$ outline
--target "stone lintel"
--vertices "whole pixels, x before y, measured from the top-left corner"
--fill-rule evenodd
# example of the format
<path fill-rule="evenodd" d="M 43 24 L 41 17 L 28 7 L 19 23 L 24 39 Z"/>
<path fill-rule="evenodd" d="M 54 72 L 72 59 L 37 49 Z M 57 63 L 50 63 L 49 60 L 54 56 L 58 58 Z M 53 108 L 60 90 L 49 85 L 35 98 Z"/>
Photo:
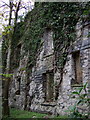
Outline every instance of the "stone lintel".
<path fill-rule="evenodd" d="M 56 103 L 45 102 L 45 103 L 40 104 L 43 106 L 48 106 L 55 107 L 56 105 Z"/>

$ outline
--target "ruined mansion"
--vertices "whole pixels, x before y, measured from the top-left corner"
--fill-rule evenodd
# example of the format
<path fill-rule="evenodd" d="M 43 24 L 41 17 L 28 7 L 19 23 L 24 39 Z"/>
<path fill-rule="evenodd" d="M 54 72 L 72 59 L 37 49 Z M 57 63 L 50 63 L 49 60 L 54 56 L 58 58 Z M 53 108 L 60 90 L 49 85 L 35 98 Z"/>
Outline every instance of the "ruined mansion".
<path fill-rule="evenodd" d="M 37 53 L 37 57 L 35 66 L 33 66 L 31 71 L 32 71 L 28 78 L 28 83 L 26 80 L 27 76 L 25 67 L 27 63 L 29 55 L 24 55 L 22 59 L 21 57 L 19 61 L 19 65 L 17 68 L 13 69 L 13 80 L 11 81 L 9 95 L 9 103 L 11 107 L 13 107 L 21 109 L 25 109 L 33 111 L 47 113 L 64 115 L 68 113 L 64 112 L 71 106 L 75 104 L 77 96 L 71 96 L 72 91 L 73 91 L 82 86 L 87 82 L 88 84 L 87 89 L 87 91 L 90 84 L 90 39 L 89 35 L 90 29 L 90 23 L 86 21 L 83 25 L 81 21 L 78 21 L 76 25 L 76 37 L 74 42 L 69 47 L 69 49 L 66 62 L 63 69 L 63 74 L 62 81 L 60 81 L 61 79 L 61 74 L 58 68 L 56 68 L 55 63 L 55 58 L 53 40 L 53 33 L 52 29 L 46 29 L 43 34 L 41 39 L 42 43 L 41 47 L 38 49 Z M 89 108 L 88 107 L 88 106 L 84 104 L 78 108 L 81 111 L 87 112 Z M 17 47 L 18 51 L 21 56 L 23 52 L 23 45 L 21 42 Z"/>

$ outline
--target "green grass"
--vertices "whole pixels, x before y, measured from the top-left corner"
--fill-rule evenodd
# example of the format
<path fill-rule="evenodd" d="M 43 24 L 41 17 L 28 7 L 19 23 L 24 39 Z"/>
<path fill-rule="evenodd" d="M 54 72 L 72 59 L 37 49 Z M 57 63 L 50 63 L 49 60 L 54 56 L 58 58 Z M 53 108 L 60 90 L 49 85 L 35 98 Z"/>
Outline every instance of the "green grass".
<path fill-rule="evenodd" d="M 42 118 L 48 114 L 43 114 L 39 113 L 31 112 L 23 110 L 11 109 L 10 112 L 11 117 L 14 118 Z"/>
<path fill-rule="evenodd" d="M 2 120 L 12 120 L 12 118 L 14 118 L 13 120 L 15 119 L 15 120 L 19 118 L 22 118 L 23 119 L 23 118 L 67 118 L 67 116 L 55 116 L 55 117 L 52 117 L 51 115 L 48 115 L 48 114 L 36 113 L 36 112 L 30 112 L 31 111 L 19 110 L 19 109 L 16 109 L 14 108 L 10 110 L 10 117 L 7 117 L 7 118 L 4 117 L 5 119 Z M 11 118 L 11 119 L 10 118 Z"/>

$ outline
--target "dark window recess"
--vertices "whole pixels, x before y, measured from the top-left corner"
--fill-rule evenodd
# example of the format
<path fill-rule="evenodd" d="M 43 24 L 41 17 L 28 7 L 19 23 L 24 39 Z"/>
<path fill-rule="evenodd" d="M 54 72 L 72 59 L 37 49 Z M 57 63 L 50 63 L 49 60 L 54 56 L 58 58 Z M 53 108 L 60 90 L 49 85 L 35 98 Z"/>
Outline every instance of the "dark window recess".
<path fill-rule="evenodd" d="M 15 93 L 16 95 L 20 95 L 20 84 L 21 78 L 19 78 L 21 77 L 17 78 L 17 85 L 18 87 Z"/>
<path fill-rule="evenodd" d="M 76 51 L 78 52 L 74 52 L 72 55 L 73 59 L 74 66 L 73 64 L 75 75 L 75 79 L 73 79 L 71 80 L 71 84 L 82 84 L 82 73 L 80 61 L 80 51 Z"/>
<path fill-rule="evenodd" d="M 45 95 L 45 101 L 48 102 L 52 102 L 54 98 L 54 93 L 53 95 L 54 91 L 54 86 L 53 88 L 54 82 L 54 76 L 53 72 L 49 72 L 45 74 L 43 74 L 43 84 L 44 82 L 43 86 Z"/>
<path fill-rule="evenodd" d="M 13 63 L 14 67 L 18 67 L 19 66 L 20 58 L 21 45 L 22 44 L 19 44 L 14 51 L 14 54 L 13 59 L 14 57 Z"/>

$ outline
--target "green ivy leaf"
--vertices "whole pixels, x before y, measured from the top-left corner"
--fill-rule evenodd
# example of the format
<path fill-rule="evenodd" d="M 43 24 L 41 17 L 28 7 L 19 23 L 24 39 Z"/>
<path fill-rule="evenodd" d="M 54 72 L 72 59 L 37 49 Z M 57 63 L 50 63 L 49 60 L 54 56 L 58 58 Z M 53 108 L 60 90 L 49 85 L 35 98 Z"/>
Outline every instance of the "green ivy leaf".
<path fill-rule="evenodd" d="M 74 94 L 79 95 L 79 92 L 75 91 L 71 93 Z"/>

